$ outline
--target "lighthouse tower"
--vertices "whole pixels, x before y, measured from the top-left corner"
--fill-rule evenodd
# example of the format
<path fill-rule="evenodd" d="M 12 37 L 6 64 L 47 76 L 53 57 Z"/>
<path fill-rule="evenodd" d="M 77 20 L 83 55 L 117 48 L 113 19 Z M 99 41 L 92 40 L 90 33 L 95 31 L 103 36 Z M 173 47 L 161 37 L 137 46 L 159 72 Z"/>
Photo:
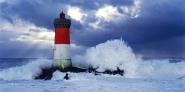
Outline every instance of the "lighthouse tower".
<path fill-rule="evenodd" d="M 63 10 L 60 14 L 60 17 L 55 19 L 54 21 L 55 33 L 55 40 L 54 55 L 53 67 L 56 68 L 63 69 L 67 69 L 71 67 L 72 66 L 70 54 L 70 32 L 71 20 L 66 18 L 64 12 L 63 14 Z"/>

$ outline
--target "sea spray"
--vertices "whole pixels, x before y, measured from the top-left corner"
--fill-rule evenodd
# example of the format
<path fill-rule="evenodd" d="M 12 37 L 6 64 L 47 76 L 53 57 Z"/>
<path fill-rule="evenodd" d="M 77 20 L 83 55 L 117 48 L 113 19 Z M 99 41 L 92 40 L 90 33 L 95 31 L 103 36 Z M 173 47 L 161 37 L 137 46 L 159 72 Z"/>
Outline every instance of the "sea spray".
<path fill-rule="evenodd" d="M 73 62 L 77 62 L 84 66 L 88 67 L 92 67 L 97 69 L 97 71 L 102 72 L 106 70 L 117 70 L 117 67 L 119 67 L 119 69 L 123 69 L 125 72 L 125 76 L 127 77 L 131 77 L 135 76 L 137 67 L 137 60 L 138 62 L 140 58 L 137 58 L 130 47 L 128 45 L 127 46 L 123 40 L 111 40 L 104 43 L 99 44 L 94 47 L 89 48 L 87 49 L 85 54 L 83 55 L 78 55 L 73 58 Z"/>
<path fill-rule="evenodd" d="M 17 66 L 6 69 L 4 69 L 1 71 L 0 72 L 0 79 L 5 80 L 31 80 L 40 73 L 41 73 L 41 69 L 44 68 L 50 67 L 52 66 L 52 62 L 51 60 L 43 59 L 38 59 L 33 61 L 32 61 L 26 64 L 21 66 Z"/>
<path fill-rule="evenodd" d="M 83 67 L 91 67 L 96 68 L 98 69 L 96 70 L 101 72 L 107 70 L 105 69 L 115 70 L 118 66 L 121 70 L 122 68 L 125 72 L 125 74 L 124 76 L 128 78 L 173 78 L 177 78 L 177 77 L 185 75 L 185 63 L 184 61 L 175 63 L 170 63 L 169 59 L 161 60 L 160 59 L 146 60 L 143 59 L 139 56 L 135 55 L 131 47 L 130 47 L 122 40 L 110 40 L 103 43 L 99 44 L 94 47 L 89 47 L 83 55 L 77 55 L 73 57 L 73 62 L 79 66 L 81 65 Z"/>

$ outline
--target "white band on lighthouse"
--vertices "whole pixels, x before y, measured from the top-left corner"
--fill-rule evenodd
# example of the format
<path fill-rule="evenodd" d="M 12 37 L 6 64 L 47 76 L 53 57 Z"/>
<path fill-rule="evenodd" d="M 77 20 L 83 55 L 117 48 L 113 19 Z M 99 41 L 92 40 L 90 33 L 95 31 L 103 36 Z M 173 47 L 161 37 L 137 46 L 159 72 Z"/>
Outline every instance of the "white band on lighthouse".
<path fill-rule="evenodd" d="M 67 67 L 71 66 L 71 62 L 70 51 L 70 45 L 68 44 L 55 44 L 54 53 L 54 60 L 53 64 L 55 67 L 59 67 L 65 69 L 63 68 Z"/>

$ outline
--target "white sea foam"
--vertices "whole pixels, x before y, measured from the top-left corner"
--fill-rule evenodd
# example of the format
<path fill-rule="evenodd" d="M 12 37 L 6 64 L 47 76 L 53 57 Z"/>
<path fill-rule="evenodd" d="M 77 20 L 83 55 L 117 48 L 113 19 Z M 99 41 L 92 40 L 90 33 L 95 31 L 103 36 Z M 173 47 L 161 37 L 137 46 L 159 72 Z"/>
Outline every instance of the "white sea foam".
<path fill-rule="evenodd" d="M 94 75 L 92 73 L 89 73 L 89 74 L 85 72 L 83 73 L 76 73 L 68 72 L 68 75 L 69 79 L 73 81 L 74 80 L 89 80 L 91 76 L 92 77 Z M 64 78 L 66 74 L 66 73 L 61 72 L 59 71 L 55 71 L 53 74 L 53 76 L 51 80 L 64 80 Z"/>
<path fill-rule="evenodd" d="M 95 68 L 99 68 L 96 70 L 101 71 L 103 71 L 107 69 L 114 70 L 116 70 L 118 66 L 119 68 L 124 70 L 125 72 L 125 77 L 130 78 L 149 78 L 147 77 L 154 78 L 176 78 L 176 77 L 185 75 L 185 62 L 171 63 L 170 64 L 169 60 L 143 60 L 142 58 L 135 55 L 130 47 L 122 40 L 112 40 L 105 42 L 90 48 L 85 51 L 87 52 L 82 55 L 77 55 L 73 57 L 73 62 L 79 62 L 76 64 L 82 65 L 87 67 L 91 66 Z"/>
<path fill-rule="evenodd" d="M 40 73 L 42 68 L 49 67 L 51 67 L 52 63 L 51 60 L 41 59 L 36 60 L 32 61 L 25 65 L 21 66 L 14 67 L 2 70 L 1 72 L 0 70 L 0 79 L 5 80 L 28 80 L 32 79 Z"/>
<path fill-rule="evenodd" d="M 52 76 L 53 76 L 51 80 L 63 80 L 65 75 L 65 73 L 63 73 L 57 70 L 57 71 L 54 72 Z"/>

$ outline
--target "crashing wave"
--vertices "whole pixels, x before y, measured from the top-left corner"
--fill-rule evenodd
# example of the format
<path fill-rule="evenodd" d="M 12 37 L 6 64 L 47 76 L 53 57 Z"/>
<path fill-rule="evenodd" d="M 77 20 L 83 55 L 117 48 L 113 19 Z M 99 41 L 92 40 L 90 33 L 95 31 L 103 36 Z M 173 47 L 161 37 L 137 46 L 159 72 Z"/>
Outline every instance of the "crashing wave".
<path fill-rule="evenodd" d="M 24 65 L 20 66 L 13 67 L 0 71 L 0 79 L 5 80 L 27 80 L 34 79 L 34 77 L 38 75 L 39 73 L 40 75 L 41 69 L 46 68 L 48 68 L 52 66 L 52 64 L 51 60 L 43 59 L 37 59 L 39 60 L 35 60 L 28 63 Z"/>
<path fill-rule="evenodd" d="M 99 44 L 94 47 L 92 47 L 88 48 L 84 54 L 80 55 L 75 55 L 72 59 L 73 66 L 84 67 L 82 68 L 86 67 L 87 68 L 92 67 L 96 69 L 96 71 L 103 72 L 107 70 L 109 70 L 113 71 L 119 69 L 117 68 L 124 70 L 125 74 L 123 75 L 127 78 L 177 78 L 185 75 L 185 62 L 181 61 L 183 62 L 172 63 L 168 60 L 144 60 L 141 58 L 136 56 L 133 52 L 131 48 L 132 47 L 127 46 L 123 40 L 111 40 L 104 43 Z M 31 80 L 33 79 L 40 74 L 42 69 L 45 68 L 50 68 L 52 65 L 52 60 L 42 59 L 38 59 L 21 66 L 13 67 L 6 69 L 1 70 L 0 73 L 0 79 L 5 80 Z M 56 77 L 61 73 L 56 73 L 53 75 L 56 76 L 51 79 L 61 79 Z"/>

